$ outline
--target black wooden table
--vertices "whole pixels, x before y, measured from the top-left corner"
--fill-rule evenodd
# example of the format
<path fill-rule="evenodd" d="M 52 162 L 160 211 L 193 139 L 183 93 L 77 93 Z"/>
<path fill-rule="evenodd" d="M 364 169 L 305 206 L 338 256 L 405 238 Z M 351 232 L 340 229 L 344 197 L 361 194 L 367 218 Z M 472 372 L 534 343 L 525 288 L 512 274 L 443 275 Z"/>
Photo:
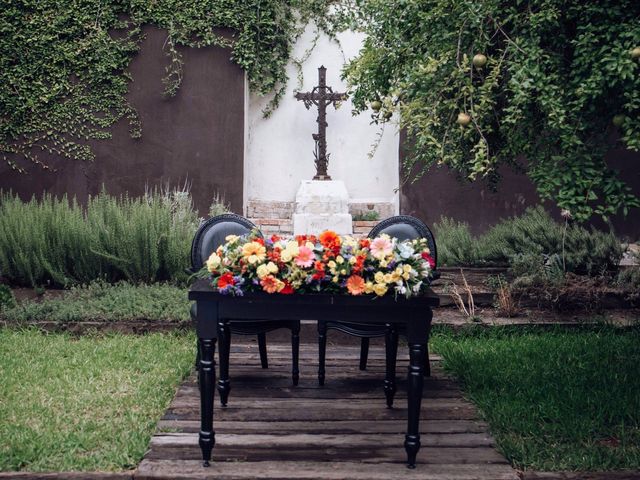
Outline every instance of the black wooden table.
<path fill-rule="evenodd" d="M 284 320 L 312 319 L 317 320 L 337 320 L 385 324 L 394 323 L 406 325 L 410 359 L 408 374 L 408 425 L 404 444 L 407 454 L 409 468 L 414 468 L 420 445 L 419 423 L 423 384 L 424 359 L 432 318 L 431 308 L 439 304 L 438 296 L 430 291 L 418 297 L 395 299 L 391 296 L 380 297 L 321 294 L 289 295 L 253 293 L 240 297 L 227 296 L 216 293 L 204 278 L 194 283 L 189 292 L 189 299 L 197 302 L 197 323 L 196 328 L 200 351 L 200 371 L 201 429 L 199 433 L 199 444 L 202 451 L 204 466 L 208 466 L 215 441 L 213 426 L 215 376 L 214 361 L 215 346 L 217 339 L 217 327 L 220 320 L 231 319 L 235 321 Z M 387 372 L 387 382 L 395 382 L 394 372 Z"/>

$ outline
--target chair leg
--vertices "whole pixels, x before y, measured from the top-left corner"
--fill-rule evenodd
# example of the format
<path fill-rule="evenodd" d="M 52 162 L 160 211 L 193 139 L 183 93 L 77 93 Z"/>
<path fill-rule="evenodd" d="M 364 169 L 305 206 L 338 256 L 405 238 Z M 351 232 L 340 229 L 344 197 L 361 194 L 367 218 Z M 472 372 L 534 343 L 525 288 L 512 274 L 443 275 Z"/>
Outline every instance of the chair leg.
<path fill-rule="evenodd" d="M 424 368 L 423 374 L 426 378 L 431 376 L 431 371 L 429 357 L 429 349 L 428 344 L 427 342 L 425 349 Z"/>
<path fill-rule="evenodd" d="M 200 347 L 200 343 L 198 339 L 196 339 L 196 352 L 195 363 L 195 367 L 197 378 L 197 382 L 199 390 L 200 390 L 201 385 L 200 378 L 200 362 L 201 356 Z"/>
<path fill-rule="evenodd" d="M 318 331 L 319 353 L 318 381 L 319 385 L 323 387 L 325 380 L 325 367 L 326 345 L 327 326 L 325 322 L 319 321 L 318 324 Z"/>
<path fill-rule="evenodd" d="M 266 344 L 266 334 L 261 332 L 258 336 L 258 342 L 259 350 L 261 365 L 263 369 L 268 369 L 268 362 Z"/>
<path fill-rule="evenodd" d="M 392 324 L 388 326 L 385 338 L 385 346 L 386 368 L 384 386 L 384 391 L 387 405 L 390 409 L 392 407 L 396 390 L 396 366 L 398 343 L 398 334 L 397 327 Z"/>
<path fill-rule="evenodd" d="M 359 368 L 361 371 L 366 370 L 367 363 L 368 359 L 369 345 L 370 341 L 369 338 L 363 337 L 362 339 L 361 337 L 361 342 L 360 363 Z"/>
<path fill-rule="evenodd" d="M 299 354 L 300 336 L 299 338 L 300 330 L 300 323 L 296 322 L 292 329 L 291 344 L 292 342 L 292 377 L 293 385 L 297 386 L 299 382 Z"/>
<path fill-rule="evenodd" d="M 230 330 L 228 321 L 220 320 L 218 324 L 219 354 L 219 371 L 218 390 L 222 406 L 226 406 L 231 388 L 230 386 L 229 371 L 230 339 Z"/>

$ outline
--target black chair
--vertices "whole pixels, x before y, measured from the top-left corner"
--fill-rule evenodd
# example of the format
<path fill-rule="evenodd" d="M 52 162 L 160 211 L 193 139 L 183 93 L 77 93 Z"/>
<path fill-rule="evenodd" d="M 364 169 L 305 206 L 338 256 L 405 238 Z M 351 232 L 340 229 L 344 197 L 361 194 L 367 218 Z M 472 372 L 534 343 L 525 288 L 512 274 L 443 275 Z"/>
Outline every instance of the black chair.
<path fill-rule="evenodd" d="M 226 406 L 230 390 L 229 369 L 230 340 L 231 334 L 252 335 L 257 335 L 262 368 L 268 368 L 268 364 L 266 344 L 266 333 L 280 328 L 287 328 L 291 330 L 292 355 L 292 377 L 294 386 L 298 384 L 299 376 L 299 343 L 300 321 L 281 321 L 259 322 L 227 318 L 219 320 L 217 327 L 219 343 L 219 372 L 218 389 L 222 405 Z M 213 251 L 223 244 L 228 235 L 244 235 L 257 228 L 253 223 L 243 217 L 233 214 L 223 214 L 209 219 L 202 223 L 198 229 L 192 242 L 191 255 L 192 272 L 198 272 L 206 262 Z M 195 322 L 197 309 L 195 302 L 191 308 L 191 320 Z M 196 368 L 199 368 L 200 351 L 198 347 L 196 359 Z"/>
<path fill-rule="evenodd" d="M 325 377 L 325 366 L 327 331 L 332 329 L 361 338 L 360 365 L 360 370 L 365 370 L 367 364 L 370 338 L 385 337 L 386 365 L 387 372 L 394 372 L 385 379 L 384 389 L 388 406 L 391 407 L 395 393 L 395 382 L 389 379 L 395 377 L 395 369 L 399 335 L 407 335 L 403 327 L 399 328 L 391 323 L 385 325 L 362 322 L 345 322 L 338 320 L 318 321 L 319 351 L 319 361 L 318 380 L 320 385 L 324 385 Z M 426 238 L 433 257 L 436 262 L 436 267 L 433 271 L 433 280 L 437 279 L 440 275 L 437 271 L 437 251 L 434 236 L 428 227 L 421 221 L 415 217 L 404 215 L 400 215 L 385 219 L 375 226 L 369 234 L 369 238 L 374 238 L 384 233 L 402 240 L 418 238 Z M 430 377 L 430 368 L 427 344 L 424 375 Z"/>

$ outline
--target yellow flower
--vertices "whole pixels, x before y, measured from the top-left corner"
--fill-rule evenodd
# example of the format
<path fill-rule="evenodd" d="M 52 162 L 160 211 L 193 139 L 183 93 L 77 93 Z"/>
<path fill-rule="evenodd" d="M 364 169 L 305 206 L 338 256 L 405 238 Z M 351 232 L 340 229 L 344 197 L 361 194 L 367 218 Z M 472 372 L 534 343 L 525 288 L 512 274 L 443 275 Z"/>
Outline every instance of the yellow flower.
<path fill-rule="evenodd" d="M 280 257 L 282 261 L 286 263 L 291 261 L 293 257 L 292 252 L 286 249 L 281 252 L 281 256 Z"/>
<path fill-rule="evenodd" d="M 278 272 L 278 268 L 276 264 L 270 261 L 266 265 L 268 272 L 274 274 Z"/>
<path fill-rule="evenodd" d="M 336 258 L 337 265 L 338 264 L 343 264 L 344 262 L 344 258 L 341 256 L 339 254 Z"/>
<path fill-rule="evenodd" d="M 351 265 L 355 264 L 357 260 L 355 256 L 351 256 L 353 257 L 350 257 L 349 262 Z"/>
<path fill-rule="evenodd" d="M 377 296 L 382 296 L 386 293 L 388 289 L 386 285 L 382 283 L 378 283 L 373 286 L 373 290 Z"/>
<path fill-rule="evenodd" d="M 408 272 L 406 272 L 402 274 L 402 278 L 405 280 L 409 280 L 410 278 L 410 273 Z"/>
<path fill-rule="evenodd" d="M 337 266 L 335 261 L 332 260 L 328 262 L 327 266 L 331 269 L 335 269 L 336 267 Z"/>
<path fill-rule="evenodd" d="M 268 275 L 269 275 L 269 270 L 267 266 L 268 265 L 262 264 L 257 268 L 257 271 L 256 271 L 259 278 L 260 279 L 262 280 L 264 278 Z"/>
<path fill-rule="evenodd" d="M 391 275 L 390 273 L 391 281 L 392 282 L 396 282 L 402 278 L 402 275 L 401 270 L 399 274 L 397 269 Z"/>
<path fill-rule="evenodd" d="M 212 253 L 206 263 L 208 271 L 211 272 L 215 271 L 220 265 L 221 261 L 221 257 L 215 253 Z"/>
<path fill-rule="evenodd" d="M 338 283 L 339 281 L 339 276 L 337 275 L 333 277 L 332 280 L 334 283 Z"/>
<path fill-rule="evenodd" d="M 242 246 L 242 255 L 247 259 L 250 264 L 254 264 L 263 261 L 266 257 L 266 250 L 264 246 L 257 242 L 250 242 Z"/>
<path fill-rule="evenodd" d="M 388 264 L 388 262 L 384 260 L 380 260 L 379 265 L 382 268 L 386 268 Z"/>
<path fill-rule="evenodd" d="M 289 252 L 293 258 L 299 254 L 299 247 L 297 241 L 289 241 L 286 246 L 285 250 Z"/>
<path fill-rule="evenodd" d="M 228 243 L 235 242 L 237 239 L 238 241 L 239 236 L 231 234 L 225 237 L 225 241 Z"/>
<path fill-rule="evenodd" d="M 374 285 L 371 281 L 365 283 L 365 293 L 368 294 L 372 293 L 374 289 Z"/>
<path fill-rule="evenodd" d="M 389 283 L 393 282 L 393 278 L 391 274 L 387 273 L 388 274 L 384 274 L 384 281 L 385 283 Z"/>
<path fill-rule="evenodd" d="M 379 271 L 375 273 L 374 278 L 375 282 L 378 283 L 383 283 L 384 281 L 384 273 L 380 271 Z"/>
<path fill-rule="evenodd" d="M 411 265 L 409 265 L 405 264 L 404 266 L 403 264 L 403 271 L 406 273 L 411 273 L 412 269 Z"/>
<path fill-rule="evenodd" d="M 311 250 L 314 250 L 315 246 L 314 243 L 310 242 L 311 241 L 307 241 L 305 246 Z"/>

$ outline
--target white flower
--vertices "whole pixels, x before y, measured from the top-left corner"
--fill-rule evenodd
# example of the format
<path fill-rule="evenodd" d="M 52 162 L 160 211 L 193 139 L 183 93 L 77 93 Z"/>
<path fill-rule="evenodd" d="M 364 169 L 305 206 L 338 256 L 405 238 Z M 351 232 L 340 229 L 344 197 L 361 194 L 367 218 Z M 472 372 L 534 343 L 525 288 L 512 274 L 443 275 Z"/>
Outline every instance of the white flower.
<path fill-rule="evenodd" d="M 415 251 L 411 245 L 407 242 L 403 242 L 398 244 L 398 250 L 399 254 L 402 259 L 407 259 L 411 257 L 415 252 Z"/>

